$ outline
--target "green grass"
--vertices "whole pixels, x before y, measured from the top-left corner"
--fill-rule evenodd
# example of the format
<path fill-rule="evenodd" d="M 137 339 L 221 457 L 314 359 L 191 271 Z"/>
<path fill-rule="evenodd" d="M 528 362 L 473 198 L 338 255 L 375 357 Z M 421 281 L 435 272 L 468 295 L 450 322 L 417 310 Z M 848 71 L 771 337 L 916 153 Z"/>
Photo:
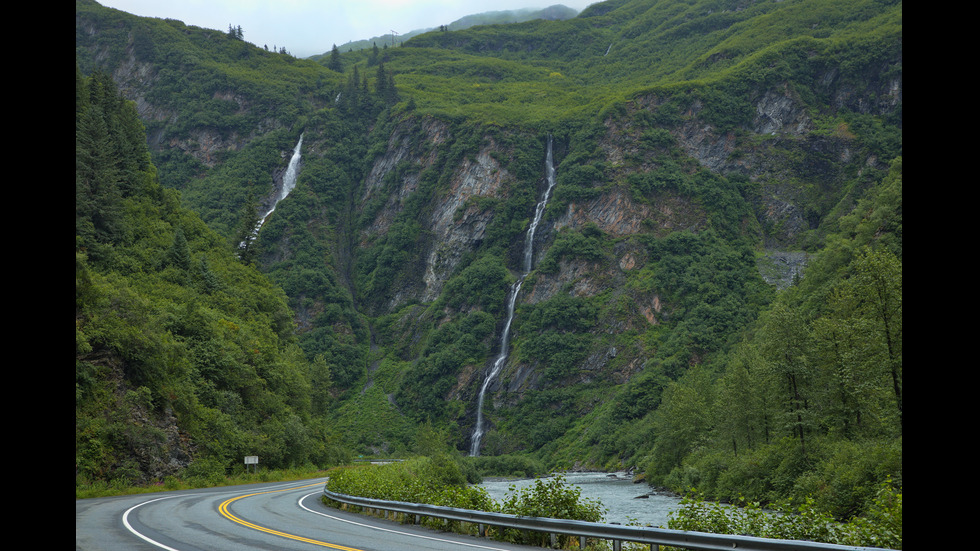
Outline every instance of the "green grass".
<path fill-rule="evenodd" d="M 167 477 L 163 480 L 147 485 L 133 485 L 103 481 L 85 482 L 76 482 L 76 499 L 81 499 L 128 495 L 133 495 L 211 487 L 219 487 L 270 482 L 280 482 L 325 477 L 334 469 L 321 469 L 314 467 L 307 467 L 291 469 L 266 469 L 260 467 L 257 472 L 243 472 L 218 478 L 208 478 L 207 482 L 199 478 Z"/>

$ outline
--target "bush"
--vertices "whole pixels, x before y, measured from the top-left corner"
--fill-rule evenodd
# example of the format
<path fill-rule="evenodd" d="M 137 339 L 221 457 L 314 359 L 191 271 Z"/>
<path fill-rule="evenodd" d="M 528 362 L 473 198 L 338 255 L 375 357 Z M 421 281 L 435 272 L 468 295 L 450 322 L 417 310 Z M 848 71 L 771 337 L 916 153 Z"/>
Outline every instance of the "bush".
<path fill-rule="evenodd" d="M 390 501 L 419 503 L 489 512 L 497 512 L 528 517 L 539 517 L 599 522 L 603 520 L 605 511 L 597 500 L 581 500 L 581 490 L 568 484 L 562 475 L 536 480 L 532 486 L 512 492 L 501 505 L 491 498 L 484 488 L 465 484 L 465 467 L 455 458 L 448 456 L 426 457 L 382 466 L 363 466 L 338 469 L 331 475 L 326 488 L 336 493 Z M 540 545 L 546 543 L 549 534 L 517 530 L 504 529 L 493 534 L 494 538 L 517 543 Z M 456 521 L 445 521 L 433 518 L 422 521 L 424 525 L 443 530 L 470 532 L 475 528 Z M 565 546 L 567 536 L 560 536 L 560 543 Z M 332 503 L 324 497 L 325 503 Z"/>
<path fill-rule="evenodd" d="M 210 487 L 219 486 L 225 480 L 226 472 L 225 466 L 223 462 L 217 459 L 211 458 L 200 458 L 193 461 L 184 471 L 184 476 L 191 487 Z"/>
<path fill-rule="evenodd" d="M 504 476 L 526 478 L 531 478 L 545 473 L 546 469 L 543 463 L 531 457 L 511 454 L 506 455 L 488 456 L 480 456 L 471 459 L 467 462 L 473 464 L 481 476 Z"/>
<path fill-rule="evenodd" d="M 856 517 L 845 523 L 836 521 L 830 514 L 819 509 L 813 499 L 806 499 L 801 505 L 794 507 L 783 505 L 770 506 L 764 511 L 758 502 L 742 502 L 739 507 L 705 502 L 700 494 L 692 494 L 682 500 L 682 508 L 671 513 L 668 523 L 668 529 L 708 532 L 722 534 L 737 534 L 768 538 L 812 541 L 842 545 L 878 547 L 902 550 L 902 492 L 893 487 L 890 479 L 879 486 L 873 506 L 864 517 Z"/>
<path fill-rule="evenodd" d="M 481 488 L 467 486 L 467 477 L 459 462 L 448 456 L 437 456 L 432 458 L 424 457 L 387 465 L 350 467 L 340 469 L 329 478 L 327 490 L 343 494 L 383 500 L 434 504 L 457 507 L 462 507 L 486 501 L 480 494 L 486 492 Z M 451 499 L 460 500 L 455 503 Z"/>
<path fill-rule="evenodd" d="M 537 479 L 532 486 L 516 491 L 508 495 L 500 509 L 504 513 L 527 517 L 537 517 L 576 520 L 592 522 L 602 522 L 605 512 L 600 502 L 581 498 L 581 490 L 573 486 L 569 486 L 563 476 L 557 475 L 544 479 Z M 550 534 L 506 529 L 503 535 L 505 539 L 517 543 L 546 546 Z M 565 547 L 567 536 L 558 536 L 561 549 Z"/>

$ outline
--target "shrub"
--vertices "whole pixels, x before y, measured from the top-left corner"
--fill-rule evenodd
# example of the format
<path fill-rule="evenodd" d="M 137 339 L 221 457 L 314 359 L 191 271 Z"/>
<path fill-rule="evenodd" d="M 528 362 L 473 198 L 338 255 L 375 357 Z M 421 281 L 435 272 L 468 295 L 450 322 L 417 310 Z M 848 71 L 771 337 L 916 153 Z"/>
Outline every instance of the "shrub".
<path fill-rule="evenodd" d="M 490 512 L 499 512 L 528 517 L 539 517 L 601 522 L 606 514 L 600 502 L 581 498 L 581 490 L 568 484 L 562 475 L 536 480 L 532 486 L 510 492 L 502 505 L 492 499 L 484 488 L 466 484 L 465 469 L 457 459 L 449 456 L 431 458 L 425 457 L 382 466 L 361 466 L 338 469 L 331 475 L 326 489 L 337 493 L 390 501 L 412 502 Z M 494 538 L 517 543 L 540 545 L 546 543 L 549 534 L 517 530 L 505 529 L 492 534 Z M 422 524 L 435 528 L 460 532 L 470 532 L 474 528 L 455 521 L 444 521 L 440 519 L 426 519 Z M 565 547 L 567 536 L 560 536 L 560 544 Z"/>
<path fill-rule="evenodd" d="M 500 509 L 501 512 L 520 516 L 578 520 L 592 522 L 602 522 L 605 512 L 600 502 L 588 499 L 581 500 L 581 489 L 567 484 L 563 476 L 557 475 L 544 479 L 538 478 L 532 486 L 516 491 L 511 487 L 513 493 L 508 495 Z M 502 535 L 506 540 L 518 543 L 545 546 L 550 535 L 545 533 L 506 529 Z M 568 536 L 559 536 L 559 548 L 565 548 Z"/>
<path fill-rule="evenodd" d="M 800 506 L 776 505 L 763 510 L 758 502 L 742 502 L 739 507 L 705 502 L 702 496 L 695 493 L 682 500 L 682 508 L 671 513 L 667 528 L 672 529 L 728 534 L 738 534 L 769 538 L 812 541 L 843 545 L 879 547 L 902 550 L 902 493 L 893 486 L 889 479 L 878 487 L 877 496 L 867 515 L 854 518 L 847 522 L 838 522 L 828 513 L 819 509 L 813 499 L 806 499 Z"/>

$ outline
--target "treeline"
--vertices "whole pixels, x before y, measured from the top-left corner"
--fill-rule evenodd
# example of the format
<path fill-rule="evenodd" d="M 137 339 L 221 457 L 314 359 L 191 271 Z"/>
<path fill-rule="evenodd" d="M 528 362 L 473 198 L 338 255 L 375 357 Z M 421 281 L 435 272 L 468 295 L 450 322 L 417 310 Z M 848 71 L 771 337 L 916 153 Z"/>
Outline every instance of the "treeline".
<path fill-rule="evenodd" d="M 744 333 L 742 339 L 710 364 L 694 366 L 666 385 L 642 379 L 630 383 L 629 395 L 661 401 L 658 407 L 636 420 L 637 437 L 654 443 L 641 462 L 648 482 L 684 492 L 693 488 L 712 499 L 775 502 L 789 499 L 799 504 L 811 498 L 819 509 L 841 519 L 862 515 L 872 506 L 879 487 L 888 481 L 902 487 L 903 402 L 901 213 L 902 173 L 900 157 L 893 162 L 890 173 L 839 222 L 839 231 L 829 238 L 826 248 L 815 256 L 804 279 L 780 295 Z M 613 411 L 609 419 L 625 419 Z"/>
<path fill-rule="evenodd" d="M 96 72 L 87 78 L 76 67 L 76 484 L 140 484 L 177 476 L 209 484 L 242 466 L 244 455 L 258 455 L 266 468 L 335 464 L 348 456 L 322 418 L 332 386 L 330 372 L 322 356 L 310 362 L 297 345 L 293 317 L 282 290 L 254 268 L 240 263 L 230 243 L 205 226 L 197 215 L 181 207 L 178 192 L 160 186 L 146 146 L 146 137 L 132 102 L 124 100 L 107 74 Z"/>

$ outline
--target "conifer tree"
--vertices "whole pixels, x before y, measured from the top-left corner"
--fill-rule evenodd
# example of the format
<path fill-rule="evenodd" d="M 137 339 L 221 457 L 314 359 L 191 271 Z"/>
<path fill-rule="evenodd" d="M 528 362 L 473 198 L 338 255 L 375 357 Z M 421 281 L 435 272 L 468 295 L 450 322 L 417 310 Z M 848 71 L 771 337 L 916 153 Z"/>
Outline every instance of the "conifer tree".
<path fill-rule="evenodd" d="M 328 68 L 336 72 L 342 72 L 343 70 L 339 52 L 337 46 L 334 44 L 332 48 L 329 60 L 327 64 Z"/>
<path fill-rule="evenodd" d="M 216 274 L 211 269 L 206 256 L 202 255 L 200 263 L 200 274 L 202 291 L 208 294 L 212 294 L 220 288 L 220 283 Z"/>
<path fill-rule="evenodd" d="M 239 219 L 239 225 L 235 235 L 235 245 L 237 249 L 238 257 L 241 262 L 246 265 L 252 265 L 255 259 L 256 253 L 254 242 L 255 238 L 255 231 L 260 220 L 258 213 L 258 205 L 252 193 L 249 193 L 245 202 L 242 207 Z"/>
<path fill-rule="evenodd" d="M 113 109 L 118 102 L 113 101 L 114 85 L 110 88 L 111 78 L 102 73 L 95 73 L 89 79 L 87 85 L 87 100 L 76 111 L 76 232 L 92 247 L 94 241 L 101 243 L 111 243 L 116 239 L 119 211 L 119 160 L 111 128 Z"/>
<path fill-rule="evenodd" d="M 167 254 L 165 264 L 168 266 L 173 266 L 183 271 L 187 271 L 190 267 L 190 250 L 182 229 L 177 228 L 175 233 L 173 242 Z"/>
<path fill-rule="evenodd" d="M 388 81 L 384 65 L 385 64 L 379 62 L 376 77 L 375 89 L 377 95 L 380 100 L 385 101 L 389 93 L 387 87 Z"/>

